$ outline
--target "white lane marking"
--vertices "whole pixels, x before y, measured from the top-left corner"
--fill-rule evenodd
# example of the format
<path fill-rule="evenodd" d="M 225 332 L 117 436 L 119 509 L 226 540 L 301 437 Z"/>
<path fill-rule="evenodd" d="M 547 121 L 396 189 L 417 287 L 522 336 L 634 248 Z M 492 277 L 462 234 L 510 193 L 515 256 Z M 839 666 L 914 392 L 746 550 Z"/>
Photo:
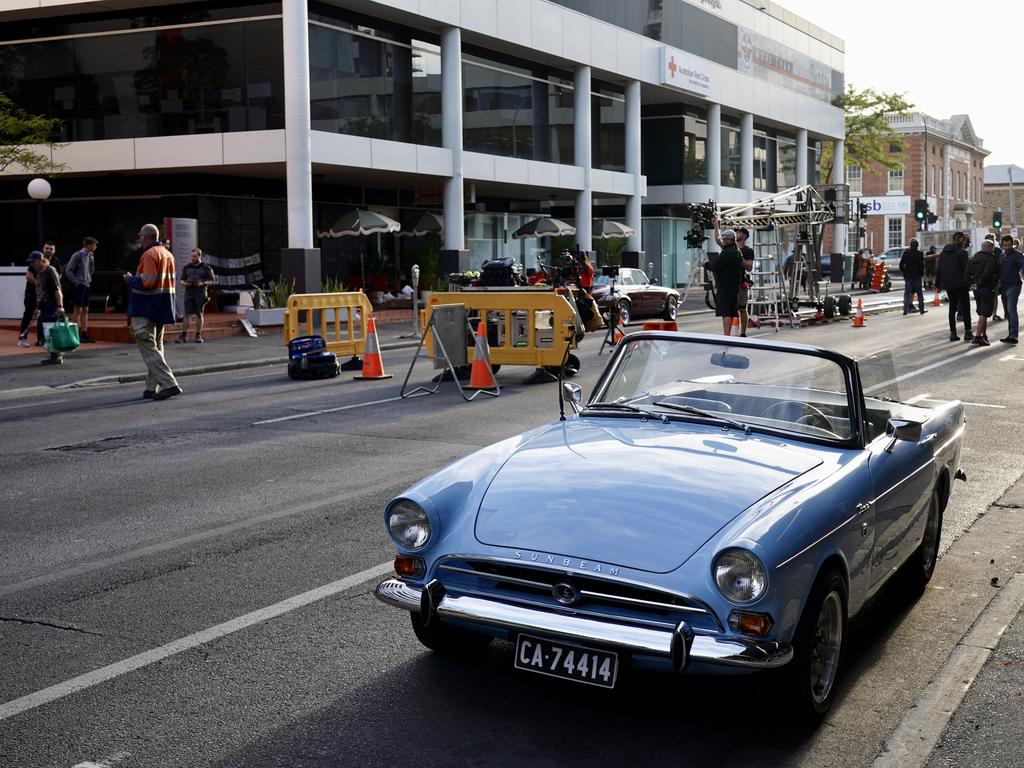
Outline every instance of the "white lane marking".
<path fill-rule="evenodd" d="M 1019 360 L 1024 361 L 1024 357 L 1019 357 L 1012 355 L 1008 355 L 1001 358 L 1000 359 L 1001 362 L 1012 360 Z"/>
<path fill-rule="evenodd" d="M 125 752 L 118 752 L 97 762 L 95 761 L 86 761 L 75 764 L 72 768 L 110 768 L 131 756 L 131 753 Z"/>
<path fill-rule="evenodd" d="M 64 570 L 42 575 L 0 587 L 0 597 L 29 588 L 84 574 L 93 571 L 122 564 L 126 562 L 219 536 L 274 520 L 337 504 L 362 495 L 395 487 L 401 481 L 391 480 L 359 487 L 331 497 L 288 507 L 256 517 L 248 518 L 182 537 L 106 558 L 81 564 Z"/>
<path fill-rule="evenodd" d="M 864 390 L 866 394 L 882 389 L 887 386 L 909 379 L 936 368 L 947 365 L 971 354 L 977 350 L 970 349 L 946 359 L 938 361 L 912 372 L 898 376 L 893 379 L 877 384 Z"/>
<path fill-rule="evenodd" d="M 338 580 L 170 642 L 22 697 L 0 704 L 0 721 L 44 705 L 155 663 L 167 658 L 269 620 L 347 590 L 371 579 L 379 577 L 392 570 L 393 562 L 387 561 Z"/>
<path fill-rule="evenodd" d="M 54 400 L 36 401 L 19 405 L 0 407 L 0 411 L 12 410 L 17 409 L 33 407 L 38 407 L 42 401 L 47 406 L 49 406 L 57 403 L 66 402 L 69 398 L 64 399 Z"/>
<path fill-rule="evenodd" d="M 343 406 L 310 412 L 305 412 L 297 414 L 254 422 L 250 425 L 255 426 L 277 423 L 305 418 L 370 406 L 395 402 L 420 396 L 422 395 L 412 395 L 403 399 L 401 396 Z"/>
<path fill-rule="evenodd" d="M 905 401 L 908 404 L 914 404 L 921 401 L 930 401 L 930 393 L 922 393 L 911 398 Z"/>
<path fill-rule="evenodd" d="M 232 377 L 236 379 L 248 379 L 271 376 L 278 376 L 284 379 L 285 375 L 279 370 L 272 370 L 249 375 Z"/>

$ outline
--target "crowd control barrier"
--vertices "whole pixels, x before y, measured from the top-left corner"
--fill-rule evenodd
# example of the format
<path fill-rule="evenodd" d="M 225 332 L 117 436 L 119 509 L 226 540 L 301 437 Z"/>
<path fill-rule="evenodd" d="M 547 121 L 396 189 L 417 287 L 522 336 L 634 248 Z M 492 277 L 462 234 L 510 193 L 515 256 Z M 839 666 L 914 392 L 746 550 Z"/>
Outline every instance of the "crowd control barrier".
<path fill-rule="evenodd" d="M 373 307 L 363 292 L 346 292 L 341 293 L 295 294 L 288 297 L 284 318 L 284 343 L 301 336 L 320 335 L 325 339 L 327 350 L 334 353 L 341 359 L 346 354 L 356 361 L 363 352 L 366 341 L 368 321 Z M 362 367 L 351 362 L 341 365 L 346 369 Z"/>
<path fill-rule="evenodd" d="M 476 316 L 486 323 L 491 365 L 528 365 L 543 369 L 558 369 L 562 364 L 568 343 L 571 349 L 576 349 L 578 322 L 575 306 L 563 294 L 543 290 L 495 291 L 433 292 L 428 301 L 427 312 L 437 305 L 460 304 L 465 306 L 470 316 Z M 473 359 L 473 352 L 467 339 L 467 359 Z M 578 371 L 578 360 L 571 356 L 575 364 Z M 433 339 L 428 335 L 427 342 L 432 345 Z M 430 354 L 435 354 L 431 345 Z"/>

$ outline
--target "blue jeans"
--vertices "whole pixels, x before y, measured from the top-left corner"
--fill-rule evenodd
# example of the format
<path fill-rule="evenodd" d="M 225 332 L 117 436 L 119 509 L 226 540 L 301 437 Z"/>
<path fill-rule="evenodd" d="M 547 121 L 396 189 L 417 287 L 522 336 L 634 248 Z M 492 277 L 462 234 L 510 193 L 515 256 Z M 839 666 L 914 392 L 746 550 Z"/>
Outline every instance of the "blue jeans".
<path fill-rule="evenodd" d="M 1022 287 L 1019 282 L 1015 285 L 1002 290 L 1002 297 L 1006 316 L 1008 323 L 1008 336 L 1012 338 L 1018 338 L 1019 322 L 1017 306 Z"/>
<path fill-rule="evenodd" d="M 910 310 L 910 303 L 914 294 L 917 295 L 919 304 L 918 310 L 923 313 L 924 311 L 924 304 L 922 284 L 922 278 L 907 278 L 905 281 L 903 304 L 903 311 L 906 315 Z"/>

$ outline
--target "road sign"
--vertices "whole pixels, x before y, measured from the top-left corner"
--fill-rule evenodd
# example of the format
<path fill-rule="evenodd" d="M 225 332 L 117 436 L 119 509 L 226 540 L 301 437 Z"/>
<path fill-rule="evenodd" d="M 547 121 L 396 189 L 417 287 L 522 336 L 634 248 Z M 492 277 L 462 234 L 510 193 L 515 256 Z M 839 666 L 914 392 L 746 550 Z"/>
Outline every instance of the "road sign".
<path fill-rule="evenodd" d="M 1016 227 L 1011 227 L 1010 232 L 1011 236 L 1016 237 L 1018 237 L 1018 228 Z"/>

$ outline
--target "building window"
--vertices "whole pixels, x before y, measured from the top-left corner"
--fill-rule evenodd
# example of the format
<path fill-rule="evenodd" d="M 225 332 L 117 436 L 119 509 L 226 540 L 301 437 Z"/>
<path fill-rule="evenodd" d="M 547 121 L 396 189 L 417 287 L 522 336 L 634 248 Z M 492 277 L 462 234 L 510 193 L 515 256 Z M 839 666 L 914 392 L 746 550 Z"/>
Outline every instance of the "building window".
<path fill-rule="evenodd" d="M 888 172 L 888 194 L 903 194 L 904 188 L 904 176 L 903 167 L 901 166 L 897 169 L 890 169 Z"/>
<path fill-rule="evenodd" d="M 683 150 L 684 154 L 683 163 L 683 179 L 685 183 L 708 183 L 706 157 L 707 121 L 688 115 L 683 118 L 683 137 L 684 143 Z"/>
<path fill-rule="evenodd" d="M 796 140 L 781 136 L 775 138 L 777 150 L 776 177 L 776 189 L 781 190 L 796 186 Z"/>
<path fill-rule="evenodd" d="M 625 100 L 622 92 L 610 86 L 600 85 L 593 90 L 591 103 L 592 115 L 592 167 L 615 171 L 625 171 Z M 562 162 L 572 162 L 574 158 L 567 158 Z"/>
<path fill-rule="evenodd" d="M 847 170 L 847 182 L 849 186 L 849 194 L 852 196 L 859 196 L 863 194 L 862 189 L 862 170 L 860 166 L 850 166 Z"/>
<path fill-rule="evenodd" d="M 725 125 L 723 121 L 721 128 L 721 186 L 739 188 L 741 183 L 741 154 L 740 129 Z"/>
<path fill-rule="evenodd" d="M 904 216 L 886 216 L 886 248 L 904 247 Z"/>
<path fill-rule="evenodd" d="M 777 191 L 769 188 L 769 143 L 774 147 L 774 142 L 769 140 L 765 135 L 755 133 L 753 140 L 753 189 L 760 192 Z"/>

